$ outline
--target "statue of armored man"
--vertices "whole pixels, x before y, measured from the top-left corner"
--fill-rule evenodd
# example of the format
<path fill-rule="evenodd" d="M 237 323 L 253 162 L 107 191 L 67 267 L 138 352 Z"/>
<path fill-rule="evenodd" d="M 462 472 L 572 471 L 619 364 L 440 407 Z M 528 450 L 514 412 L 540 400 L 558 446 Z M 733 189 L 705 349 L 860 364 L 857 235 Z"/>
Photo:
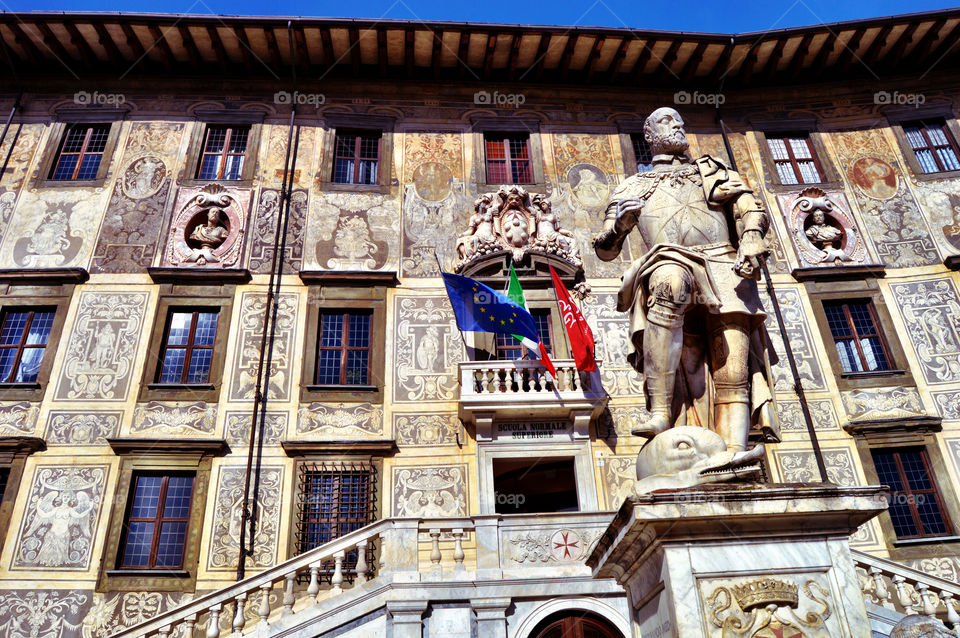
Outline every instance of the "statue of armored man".
<path fill-rule="evenodd" d="M 765 317 L 757 287 L 769 218 L 762 205 L 736 172 L 708 155 L 692 161 L 687 154 L 689 146 L 680 115 L 672 108 L 659 108 L 646 119 L 643 132 L 653 154 L 653 171 L 630 176 L 618 187 L 607 207 L 603 231 L 593 239 L 597 257 L 608 262 L 617 257 L 630 230 L 637 228 L 645 250 L 626 270 L 618 297 L 618 310 L 630 313 L 631 339 L 627 360 L 645 376 L 645 392 L 650 419 L 631 428 L 634 435 L 662 439 L 649 442 L 638 459 L 638 479 L 649 479 L 638 491 L 726 480 L 746 474 L 741 469 L 763 457 L 763 445 L 745 451 L 752 423 L 774 434 Z"/>

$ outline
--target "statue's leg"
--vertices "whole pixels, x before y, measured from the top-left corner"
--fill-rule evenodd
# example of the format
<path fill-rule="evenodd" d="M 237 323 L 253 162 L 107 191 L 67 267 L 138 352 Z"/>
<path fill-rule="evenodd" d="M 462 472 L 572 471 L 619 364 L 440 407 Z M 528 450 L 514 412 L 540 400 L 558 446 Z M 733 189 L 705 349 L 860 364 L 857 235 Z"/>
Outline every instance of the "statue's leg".
<path fill-rule="evenodd" d="M 724 440 L 729 451 L 740 452 L 746 449 L 750 425 L 749 360 L 750 337 L 746 320 L 740 322 L 736 316 L 712 317 L 710 333 L 710 352 L 715 391 L 715 430 Z"/>
<path fill-rule="evenodd" d="M 680 362 L 683 346 L 683 335 L 682 330 L 684 315 L 691 302 L 692 277 L 683 267 L 676 264 L 664 264 L 655 270 L 648 279 L 649 293 L 646 314 L 647 325 L 643 335 L 643 349 L 645 386 L 651 418 L 633 430 L 632 434 L 649 438 L 672 427 L 673 421 L 672 404 L 677 370 Z"/>

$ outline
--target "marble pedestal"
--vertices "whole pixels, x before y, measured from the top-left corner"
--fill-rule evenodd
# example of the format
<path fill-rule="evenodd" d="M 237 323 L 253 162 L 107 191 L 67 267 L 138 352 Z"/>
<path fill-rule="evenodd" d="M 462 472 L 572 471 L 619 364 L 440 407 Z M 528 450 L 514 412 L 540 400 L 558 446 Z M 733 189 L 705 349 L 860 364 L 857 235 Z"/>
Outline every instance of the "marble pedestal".
<path fill-rule="evenodd" d="M 633 612 L 634 635 L 646 638 L 714 638 L 794 636 L 812 638 L 871 637 L 869 622 L 847 539 L 858 527 L 886 509 L 888 491 L 882 487 L 839 487 L 826 484 L 802 485 L 764 485 L 726 484 L 657 492 L 627 499 L 587 560 L 595 578 L 614 578 L 625 587 Z"/>

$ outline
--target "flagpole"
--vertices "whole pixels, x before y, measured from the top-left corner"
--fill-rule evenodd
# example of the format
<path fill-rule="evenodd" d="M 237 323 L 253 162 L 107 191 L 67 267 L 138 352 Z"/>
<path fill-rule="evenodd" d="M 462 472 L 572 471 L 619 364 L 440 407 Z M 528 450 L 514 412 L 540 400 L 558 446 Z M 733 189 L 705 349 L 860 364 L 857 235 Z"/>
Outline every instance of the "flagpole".
<path fill-rule="evenodd" d="M 467 354 L 469 357 L 469 349 L 466 343 L 465 338 L 463 332 L 459 327 L 459 323 L 455 321 L 457 324 L 459 334 L 460 334 L 462 343 Z M 438 266 L 438 270 L 440 274 L 441 280 L 443 280 L 443 268 L 439 260 L 436 250 L 434 250 L 434 255 L 436 262 Z M 448 304 L 450 301 L 448 293 Z"/>

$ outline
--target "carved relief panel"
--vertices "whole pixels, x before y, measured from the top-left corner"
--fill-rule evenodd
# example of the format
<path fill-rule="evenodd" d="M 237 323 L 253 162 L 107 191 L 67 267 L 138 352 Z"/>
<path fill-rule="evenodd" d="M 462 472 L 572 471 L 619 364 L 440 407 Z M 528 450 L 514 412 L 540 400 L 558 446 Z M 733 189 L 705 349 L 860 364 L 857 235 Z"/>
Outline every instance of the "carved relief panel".
<path fill-rule="evenodd" d="M 410 402 L 454 400 L 458 386 L 457 371 L 463 349 L 447 298 L 438 296 L 424 297 L 400 297 L 395 299 L 394 313 L 396 325 L 394 361 L 396 365 L 394 379 L 394 400 L 398 402 Z"/>
<path fill-rule="evenodd" d="M 78 308 L 62 365 L 62 371 L 55 395 L 56 400 L 83 400 L 124 401 L 127 395 L 149 297 L 148 293 L 125 293 L 86 291 L 79 294 Z"/>
<path fill-rule="evenodd" d="M 777 196 L 787 222 L 801 267 L 839 265 L 864 263 L 866 254 L 865 244 L 849 208 L 844 194 L 839 191 L 826 192 L 817 188 L 808 188 L 796 193 Z"/>
<path fill-rule="evenodd" d="M 107 438 L 113 438 L 117 436 L 123 415 L 123 411 L 66 411 L 54 410 L 48 414 L 44 437 L 48 444 L 55 445 L 107 445 Z"/>
<path fill-rule="evenodd" d="M 182 437 L 194 437 L 209 438 L 214 432 L 216 420 L 217 406 L 199 402 L 163 402 L 151 401 L 144 404 L 137 404 L 130 430 L 131 434 L 159 438 Z"/>
<path fill-rule="evenodd" d="M 892 284 L 891 290 L 896 300 L 896 305 L 906 325 L 907 333 L 920 361 L 920 366 L 927 383 L 933 384 L 955 382 L 960 374 L 960 299 L 953 281 L 948 278 Z"/>
<path fill-rule="evenodd" d="M 251 190 L 228 189 L 218 184 L 211 184 L 201 187 L 187 187 L 179 189 L 162 264 L 169 267 L 210 267 L 235 268 L 241 265 L 246 229 L 247 213 L 250 207 Z"/>
<path fill-rule="evenodd" d="M 300 407 L 296 430 L 297 434 L 310 434 L 330 436 L 336 439 L 365 438 L 383 435 L 383 407 L 369 403 L 353 404 L 340 403 L 327 405 L 319 403 L 311 403 Z"/>
<path fill-rule="evenodd" d="M 465 516 L 468 510 L 467 477 L 467 467 L 465 464 L 409 468 L 393 468 L 392 508 L 393 516 L 433 517 L 454 516 Z"/>
<path fill-rule="evenodd" d="M 212 571 L 222 571 L 235 570 L 239 556 L 240 534 L 243 506 L 243 490 L 246 470 L 242 467 L 222 467 L 218 479 L 211 531 L 207 570 Z M 247 559 L 247 566 L 254 568 L 270 567 L 275 563 L 281 510 L 281 499 L 284 468 L 277 466 L 264 466 L 261 473 L 260 488 L 258 496 L 257 530 L 253 545 L 253 555 Z"/>
<path fill-rule="evenodd" d="M 69 467 L 49 466 L 38 466 L 34 474 L 11 566 L 11 570 L 85 571 L 89 569 L 92 549 L 99 520 L 105 486 L 109 472 L 109 465 L 78 465 Z"/>
<path fill-rule="evenodd" d="M 152 265 L 166 220 L 166 207 L 173 175 L 171 169 L 175 164 L 184 129 L 184 124 L 134 122 L 131 126 L 120 170 L 98 238 L 91 266 L 91 272 L 141 272 Z"/>

